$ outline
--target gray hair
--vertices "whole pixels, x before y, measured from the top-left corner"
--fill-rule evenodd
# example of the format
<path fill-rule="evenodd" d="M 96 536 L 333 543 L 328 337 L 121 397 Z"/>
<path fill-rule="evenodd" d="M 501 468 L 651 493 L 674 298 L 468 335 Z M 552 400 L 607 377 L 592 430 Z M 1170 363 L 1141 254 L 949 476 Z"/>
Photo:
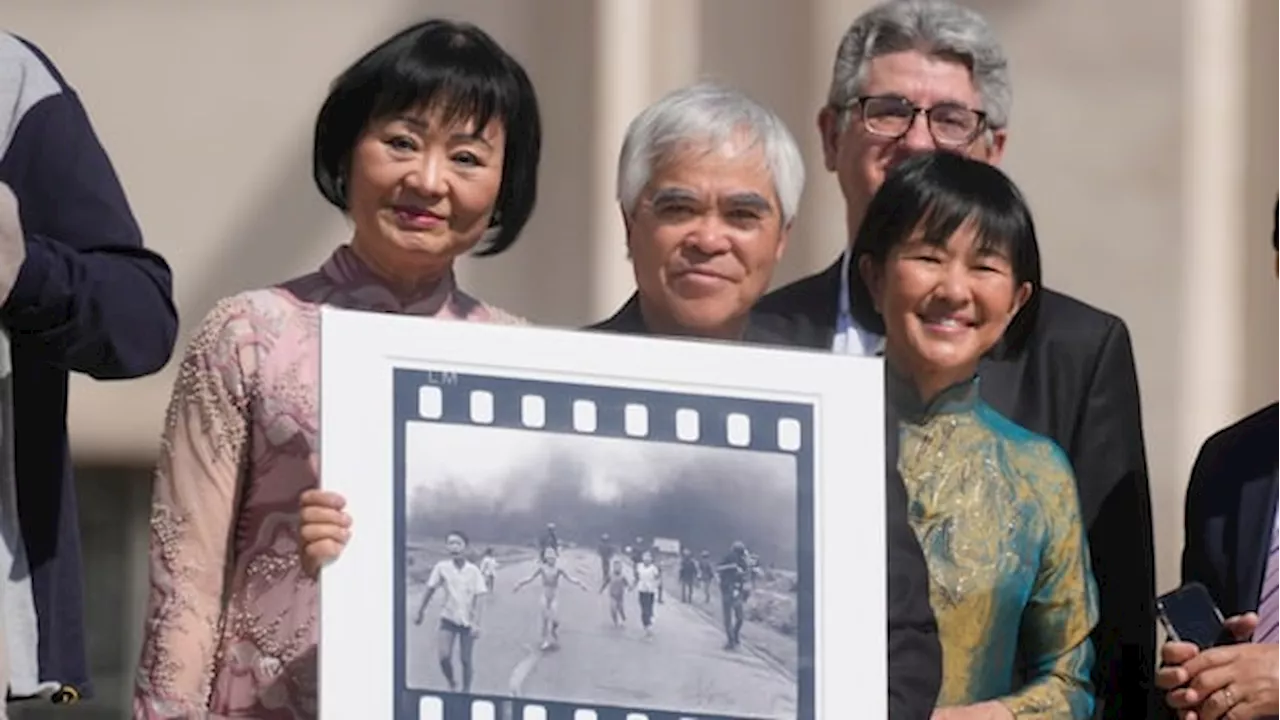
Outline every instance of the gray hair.
<path fill-rule="evenodd" d="M 969 68 L 987 116 L 988 127 L 994 130 L 1006 127 L 1009 119 L 1012 95 L 1007 59 L 989 24 L 975 11 L 947 0 L 890 0 L 874 7 L 857 18 L 844 36 L 837 52 L 828 101 L 833 108 L 846 108 L 858 98 L 868 62 L 878 56 L 910 50 L 961 61 Z"/>
<path fill-rule="evenodd" d="M 642 191 L 650 181 L 653 170 L 673 152 L 678 152 L 692 143 L 712 149 L 741 138 L 744 131 L 752 144 L 761 148 L 779 201 L 784 225 L 790 223 L 797 213 L 805 181 L 804 162 L 797 143 L 783 121 L 772 112 L 739 91 L 710 83 L 702 83 L 672 91 L 641 112 L 629 125 L 619 157 L 617 176 L 617 198 L 627 215 L 633 213 Z"/>

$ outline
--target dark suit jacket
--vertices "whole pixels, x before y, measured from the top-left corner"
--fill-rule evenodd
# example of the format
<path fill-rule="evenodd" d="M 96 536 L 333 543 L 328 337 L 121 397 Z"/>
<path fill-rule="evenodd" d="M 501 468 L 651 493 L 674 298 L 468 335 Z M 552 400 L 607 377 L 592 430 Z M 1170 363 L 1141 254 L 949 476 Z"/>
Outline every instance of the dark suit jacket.
<path fill-rule="evenodd" d="M 888 464 L 892 471 L 886 478 L 886 510 L 888 642 L 888 719 L 893 720 L 928 720 L 941 685 L 941 648 L 938 640 L 936 621 L 929 603 L 927 566 L 922 552 L 908 523 L 907 498 L 904 486 L 896 469 L 896 445 Z M 649 334 L 641 316 L 637 300 L 634 295 L 613 317 L 586 328 L 632 334 Z M 787 345 L 786 337 L 766 318 L 751 317 L 744 335 L 743 342 L 766 345 Z M 856 639 L 838 639 L 839 642 L 856 642 Z"/>
<path fill-rule="evenodd" d="M 1156 717 L 1162 706 L 1152 684 L 1155 663 L 1154 562 L 1150 498 L 1135 366 L 1129 336 L 1124 321 L 1052 290 L 1043 289 L 1034 329 L 1020 349 L 999 348 L 980 366 L 982 398 L 1019 425 L 1054 439 L 1072 459 L 1100 598 L 1100 622 L 1092 636 L 1097 656 L 1094 676 L 1100 718 Z M 769 293 L 756 307 L 756 312 L 800 346 L 830 349 L 836 328 L 840 261 L 826 270 Z"/>
<path fill-rule="evenodd" d="M 1182 558 L 1182 583 L 1199 582 L 1206 586 L 1222 613 L 1227 617 L 1257 610 L 1271 532 L 1277 505 L 1277 434 L 1280 429 L 1276 404 L 1272 404 L 1211 436 L 1203 445 L 1193 468 L 1186 496 L 1184 548 Z"/>

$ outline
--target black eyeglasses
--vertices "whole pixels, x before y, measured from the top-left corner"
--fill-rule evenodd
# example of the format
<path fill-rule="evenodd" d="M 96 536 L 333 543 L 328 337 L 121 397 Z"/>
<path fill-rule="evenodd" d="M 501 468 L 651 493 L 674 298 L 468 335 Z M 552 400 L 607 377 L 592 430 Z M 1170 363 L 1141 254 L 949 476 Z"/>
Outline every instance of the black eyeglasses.
<path fill-rule="evenodd" d="M 986 127 L 986 113 L 953 103 L 943 103 L 927 108 L 922 108 L 899 96 L 861 96 L 849 105 L 859 105 L 864 128 L 872 134 L 896 140 L 906 135 L 914 124 L 916 116 L 921 114 L 925 116 L 930 134 L 939 146 L 953 147 L 967 145 L 979 136 Z"/>

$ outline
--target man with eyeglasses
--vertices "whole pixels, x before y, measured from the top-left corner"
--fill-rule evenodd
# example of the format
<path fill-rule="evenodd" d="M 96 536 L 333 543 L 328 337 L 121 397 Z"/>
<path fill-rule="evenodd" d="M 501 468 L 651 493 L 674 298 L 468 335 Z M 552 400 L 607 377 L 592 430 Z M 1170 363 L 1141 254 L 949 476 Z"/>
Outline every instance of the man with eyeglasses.
<path fill-rule="evenodd" d="M 1099 718 L 1155 717 L 1159 707 L 1151 690 L 1155 662 L 1154 565 L 1150 502 L 1136 373 L 1129 333 L 1122 319 L 1047 288 L 1023 312 L 1033 327 L 1021 344 L 1003 343 L 983 362 L 981 393 L 990 404 L 1018 424 L 1053 438 L 1069 455 L 1075 469 L 1094 571 L 1100 591 L 1101 619 L 1092 636 L 1097 657 L 1094 676 Z M 943 148 L 994 164 L 1002 159 L 1012 94 L 1005 55 L 988 24 L 978 13 L 945 0 L 894 0 L 873 7 L 853 22 L 838 49 L 829 97 L 818 118 L 826 169 L 836 174 L 846 202 L 846 230 L 852 243 L 869 202 L 890 168 L 916 153 Z M 848 274 L 857 270 L 848 248 L 828 269 L 768 294 L 754 310 L 763 318 L 780 319 L 794 343 L 856 355 L 876 354 L 881 339 L 858 323 L 860 309 L 850 306 Z"/>

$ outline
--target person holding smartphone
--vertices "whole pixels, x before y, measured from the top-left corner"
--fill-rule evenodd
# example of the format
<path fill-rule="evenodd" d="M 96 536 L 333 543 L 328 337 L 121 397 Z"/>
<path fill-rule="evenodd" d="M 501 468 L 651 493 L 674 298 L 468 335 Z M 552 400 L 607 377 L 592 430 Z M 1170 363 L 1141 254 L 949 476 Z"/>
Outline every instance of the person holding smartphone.
<path fill-rule="evenodd" d="M 1161 648 L 1162 668 L 1157 672 L 1156 685 L 1166 692 L 1166 703 L 1182 718 L 1201 720 L 1269 718 L 1280 715 L 1280 649 L 1277 644 L 1280 616 L 1277 557 L 1277 437 L 1280 432 L 1280 415 L 1275 402 L 1210 437 L 1200 450 L 1187 491 L 1182 575 L 1184 589 L 1198 583 L 1208 591 L 1208 613 L 1229 615 L 1223 623 L 1230 636 L 1225 644 L 1187 642 L 1167 614 L 1165 620 L 1175 638 Z M 1278 273 L 1280 269 L 1279 233 L 1280 199 L 1274 211 L 1272 244 Z"/>

